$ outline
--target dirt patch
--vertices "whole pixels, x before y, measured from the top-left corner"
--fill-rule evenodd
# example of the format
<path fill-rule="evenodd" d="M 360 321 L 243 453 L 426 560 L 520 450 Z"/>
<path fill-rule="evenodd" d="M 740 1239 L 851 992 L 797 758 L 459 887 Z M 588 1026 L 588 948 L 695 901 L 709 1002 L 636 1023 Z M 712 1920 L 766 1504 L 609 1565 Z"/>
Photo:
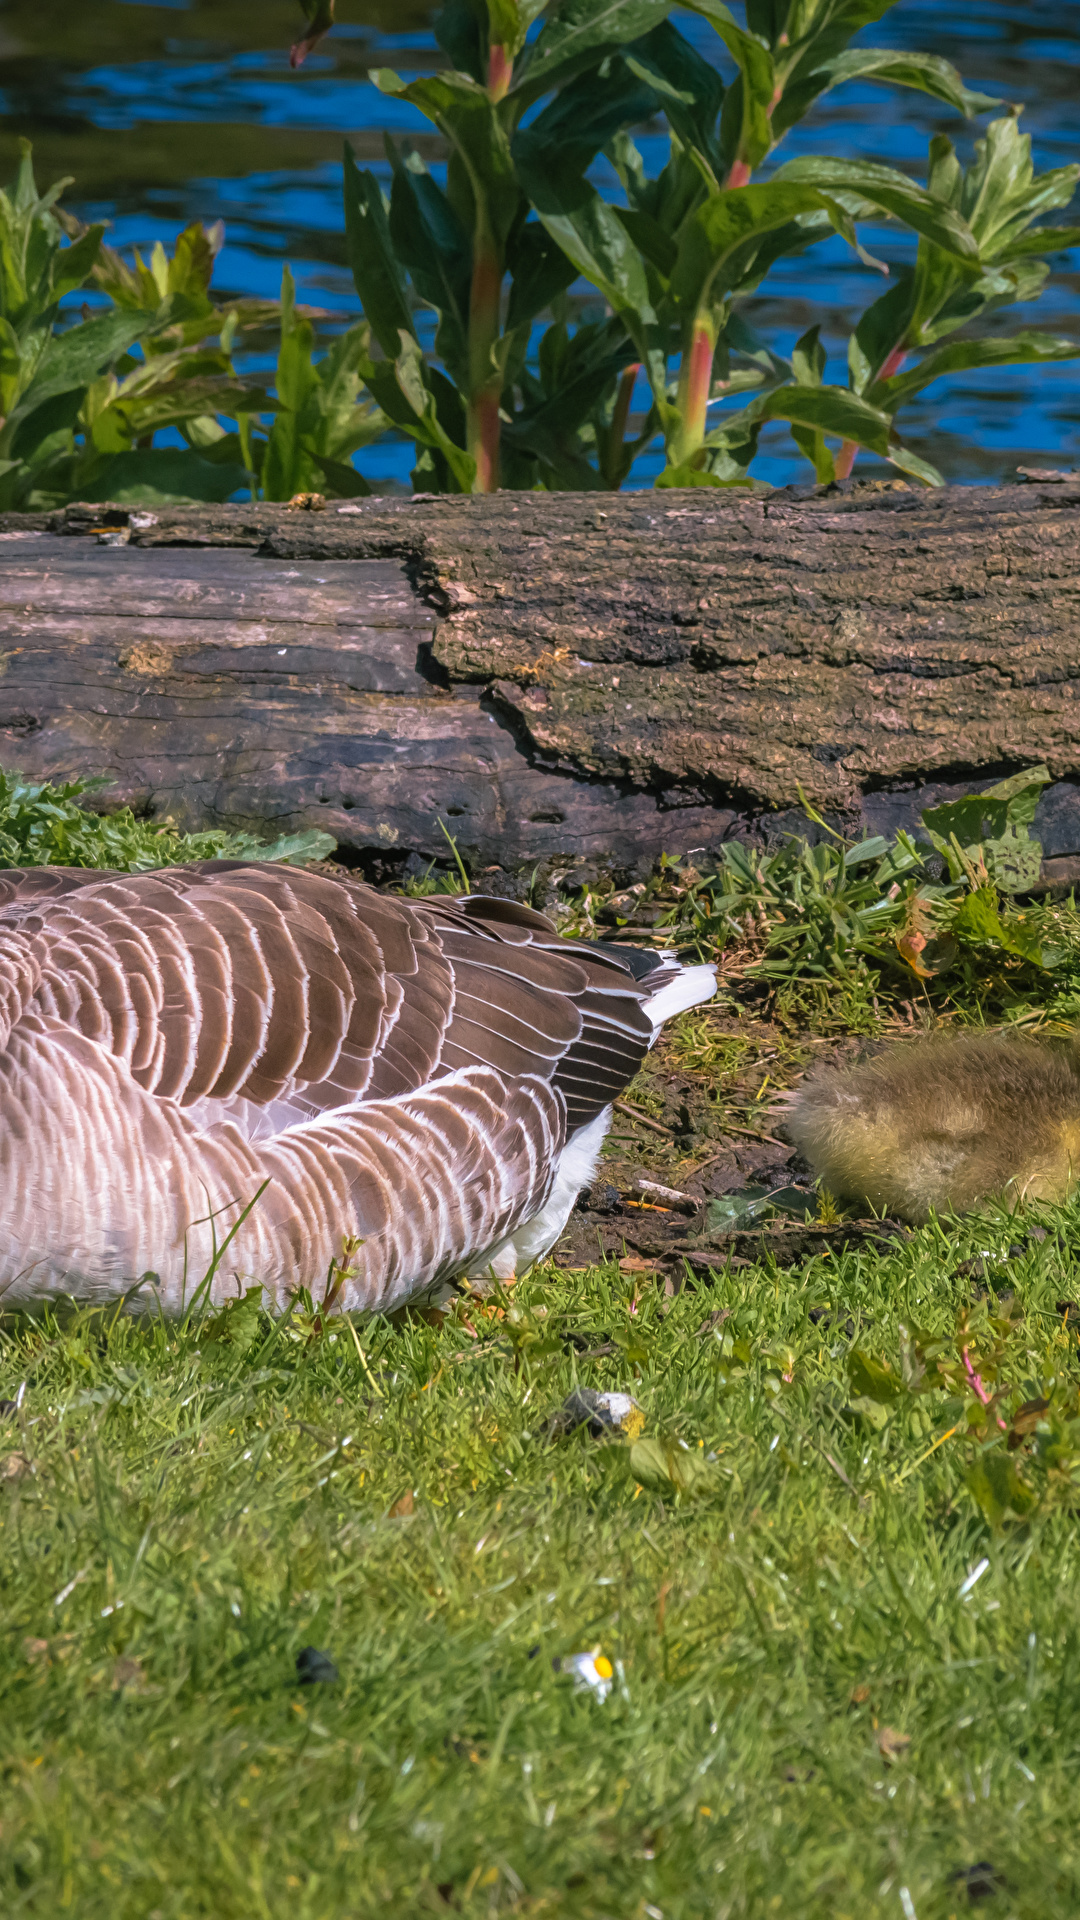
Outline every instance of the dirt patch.
<path fill-rule="evenodd" d="M 704 1008 L 669 1027 L 616 1112 L 595 1183 L 579 1200 L 554 1254 L 555 1264 L 571 1270 L 615 1257 L 627 1272 L 660 1270 L 671 1280 L 691 1269 L 703 1271 L 756 1259 L 768 1248 L 780 1264 L 791 1264 L 824 1249 L 887 1236 L 892 1229 L 878 1221 L 819 1222 L 808 1169 L 786 1141 L 777 1097 L 814 1067 L 855 1056 L 864 1041 L 824 1039 L 739 1010 Z M 791 1213 L 738 1223 L 738 1198 L 753 1189 L 763 1196 L 792 1190 Z M 670 1188 L 685 1202 L 668 1202 L 642 1188 L 643 1182 Z M 716 1201 L 733 1196 L 730 1227 L 717 1219 Z M 804 1187 L 805 1204 L 796 1195 Z"/>

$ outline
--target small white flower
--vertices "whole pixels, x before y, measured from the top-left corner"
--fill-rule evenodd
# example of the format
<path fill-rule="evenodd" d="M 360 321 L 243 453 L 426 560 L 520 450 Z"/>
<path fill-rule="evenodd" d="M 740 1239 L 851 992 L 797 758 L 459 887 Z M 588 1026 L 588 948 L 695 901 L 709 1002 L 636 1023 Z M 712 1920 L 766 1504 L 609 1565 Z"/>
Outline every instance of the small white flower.
<path fill-rule="evenodd" d="M 597 1649 L 564 1657 L 559 1663 L 559 1671 L 570 1674 L 573 1678 L 576 1691 L 589 1692 L 602 1704 L 607 1699 L 611 1691 L 614 1678 L 614 1671 L 611 1661 Z"/>

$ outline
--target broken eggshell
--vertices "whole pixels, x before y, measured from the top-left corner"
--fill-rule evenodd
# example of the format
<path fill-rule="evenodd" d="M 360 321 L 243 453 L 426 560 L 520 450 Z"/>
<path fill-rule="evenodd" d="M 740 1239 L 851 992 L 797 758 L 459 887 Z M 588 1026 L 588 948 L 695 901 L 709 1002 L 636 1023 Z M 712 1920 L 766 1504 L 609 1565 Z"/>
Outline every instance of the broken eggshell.
<path fill-rule="evenodd" d="M 627 1393 L 600 1391 L 589 1388 L 577 1388 L 572 1391 L 553 1418 L 552 1426 L 556 1432 L 569 1433 L 585 1425 L 593 1437 L 618 1436 L 632 1441 L 637 1439 L 645 1425 L 644 1414 L 635 1399 Z"/>

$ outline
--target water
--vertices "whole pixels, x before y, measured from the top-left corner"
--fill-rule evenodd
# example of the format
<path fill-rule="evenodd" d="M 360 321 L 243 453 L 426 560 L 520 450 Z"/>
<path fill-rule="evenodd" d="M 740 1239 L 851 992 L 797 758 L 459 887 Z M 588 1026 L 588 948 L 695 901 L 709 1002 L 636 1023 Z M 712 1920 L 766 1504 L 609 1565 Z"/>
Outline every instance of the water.
<path fill-rule="evenodd" d="M 291 263 L 303 298 L 345 319 L 359 309 L 344 257 L 340 193 L 341 137 L 347 134 L 362 161 L 387 175 L 382 131 L 411 136 L 430 163 L 441 159 L 440 142 L 416 110 L 382 96 L 366 78 L 370 66 L 388 65 L 403 73 L 431 70 L 435 51 L 428 9 L 414 0 L 339 0 L 340 23 L 298 74 L 289 71 L 287 50 L 301 19 L 293 0 L 94 0 L 12 0 L 0 5 L 0 166 L 11 176 L 19 133 L 33 138 L 39 181 L 74 174 L 65 202 L 83 218 L 109 219 L 114 245 L 147 247 L 192 219 L 226 221 L 226 243 L 214 279 L 219 296 L 277 295 L 283 261 Z M 923 49 L 953 60 L 971 86 L 1023 105 L 1039 169 L 1080 159 L 1080 7 L 1051 0 L 901 0 L 893 11 L 861 37 L 872 43 Z M 940 381 L 901 416 L 905 439 L 953 480 L 990 482 L 1022 466 L 1080 465 L 1080 361 L 1060 365 L 969 374 Z M 922 176 L 929 136 L 946 131 L 967 160 L 978 127 L 923 94 L 853 82 L 828 96 L 787 139 L 780 153 L 832 152 L 878 160 Z M 837 239 L 775 272 L 746 315 L 783 352 L 813 319 L 822 319 L 831 362 L 826 377 L 843 383 L 846 333 L 883 283 Z M 1039 302 L 998 316 L 1008 332 L 1030 326 L 1080 339 L 1080 249 L 1056 256 L 1052 283 Z M 754 473 L 775 483 L 810 477 L 783 427 L 771 426 Z M 390 439 L 359 456 L 370 478 L 407 481 L 412 448 Z M 716 36 L 697 16 L 676 13 L 678 23 L 710 58 L 718 58 Z M 865 231 L 869 249 L 895 261 L 905 256 L 897 230 Z M 664 138 L 654 127 L 639 139 L 651 168 L 662 161 Z M 649 455 L 636 467 L 631 484 L 649 484 L 659 460 Z M 862 456 L 859 472 L 874 473 L 875 463 Z"/>

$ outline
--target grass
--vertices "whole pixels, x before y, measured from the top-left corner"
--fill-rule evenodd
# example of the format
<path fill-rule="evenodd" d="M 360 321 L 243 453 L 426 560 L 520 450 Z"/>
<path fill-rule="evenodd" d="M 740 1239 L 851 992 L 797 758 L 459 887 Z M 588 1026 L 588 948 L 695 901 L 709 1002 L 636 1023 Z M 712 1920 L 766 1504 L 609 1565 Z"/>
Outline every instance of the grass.
<path fill-rule="evenodd" d="M 543 1269 L 500 1302 L 464 1304 L 436 1325 L 410 1315 L 315 1335 L 310 1316 L 276 1324 L 245 1311 L 184 1327 L 94 1311 L 6 1323 L 0 1347 L 0 1392 L 22 1403 L 0 1430 L 1 1911 L 10 1916 L 328 1920 L 368 1914 L 639 1916 L 950 1916 L 970 1906 L 962 1871 L 988 1861 L 996 1879 L 985 1912 L 1063 1920 L 1080 1907 L 1080 1846 L 1072 1816 L 1080 1745 L 1077 1349 L 1058 1307 L 1080 1247 L 1080 1209 L 1063 1210 L 1040 1242 L 1003 1217 L 930 1227 L 890 1250 L 818 1258 L 792 1274 L 758 1265 L 673 1297 L 610 1266 L 575 1275 Z M 576 1384 L 632 1389 L 647 1421 L 640 1442 L 552 1433 L 550 1418 Z M 617 1671 L 606 1703 L 578 1690 L 553 1661 L 598 1647 Z M 295 1658 L 308 1645 L 331 1656 L 337 1683 L 300 1685 Z M 986 1301 L 958 1267 L 982 1256 Z M 963 1347 L 993 1407 L 964 1385 Z M 1038 1396 L 1050 1403 L 1039 1419 L 1015 1411 Z"/>
<path fill-rule="evenodd" d="M 840 1035 L 880 1033 L 900 1014 L 909 1024 L 956 1017 L 979 1023 L 1075 1022 L 1080 1012 L 1080 916 L 1074 898 L 1055 903 L 1041 887 L 1042 847 L 1030 831 L 1048 769 L 1039 766 L 978 794 L 923 811 L 918 840 L 903 831 L 849 843 L 804 802 L 814 841 L 789 835 L 771 847 L 726 842 L 712 869 L 664 855 L 647 882 L 618 893 L 607 884 L 583 889 L 563 907 L 560 925 L 566 933 L 673 944 L 688 958 L 719 959 L 723 986 L 745 1002 L 765 1004 L 784 1026 Z"/>
<path fill-rule="evenodd" d="M 322 1323 L 306 1302 L 274 1325 L 250 1301 L 185 1325 L 86 1308 L 0 1322 L 0 1913 L 51 1920 L 342 1920 L 371 1913 L 568 1916 L 568 1920 L 949 1920 L 973 1908 L 1011 1920 L 1064 1920 L 1080 1910 L 1080 1847 L 1072 1814 L 1080 1752 L 1080 1363 L 1072 1314 L 1080 1202 L 1059 1211 L 938 1223 L 891 1244 L 823 1253 L 781 1272 L 767 1254 L 671 1291 L 642 1271 L 546 1266 L 494 1301 L 462 1300 L 449 1315 Z M 563 909 L 564 931 L 674 942 L 721 958 L 721 996 L 673 1025 L 628 1096 L 653 1127 L 619 1116 L 603 1177 L 641 1170 L 680 1185 L 727 1148 L 762 1152 L 772 1095 L 822 1049 L 939 1020 L 1059 1026 L 1080 1008 L 1080 918 L 1073 903 L 1018 906 L 992 872 L 1027 851 L 1010 790 L 983 850 L 937 819 L 949 867 L 936 874 L 898 841 L 850 861 L 843 846 L 731 858 L 712 876 L 670 861 L 637 893 L 585 892 Z M 146 866 L 258 846 L 161 833 L 131 817 L 84 813 L 77 792 L 3 783 L 0 860 Z M 553 1416 L 579 1386 L 632 1391 L 646 1422 L 639 1437 L 561 1432 Z M 613 1690 L 602 1702 L 557 1664 L 589 1650 L 612 1664 Z M 338 1678 L 303 1684 L 296 1658 L 312 1646 L 332 1660 Z M 885 906 L 882 884 L 903 857 L 902 888 Z M 458 889 L 457 869 L 408 890 Z"/>
<path fill-rule="evenodd" d="M 303 864 L 320 859 L 337 846 L 330 836 L 314 829 L 269 840 L 263 835 L 214 829 L 185 834 L 171 822 L 159 824 L 137 817 L 129 806 L 102 814 L 79 804 L 83 797 L 109 788 L 108 780 L 76 780 L 60 784 L 25 782 L 19 774 L 0 769 L 0 869 L 58 865 L 136 872 L 207 859 L 257 859 Z"/>

